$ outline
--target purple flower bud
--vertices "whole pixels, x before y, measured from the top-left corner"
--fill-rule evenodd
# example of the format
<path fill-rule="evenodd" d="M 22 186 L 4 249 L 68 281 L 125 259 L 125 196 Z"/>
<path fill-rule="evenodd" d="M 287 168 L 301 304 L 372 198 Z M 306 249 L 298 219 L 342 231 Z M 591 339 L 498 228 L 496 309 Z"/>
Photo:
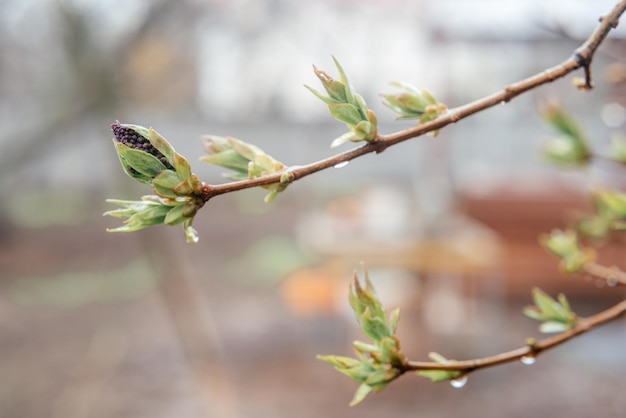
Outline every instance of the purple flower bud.
<path fill-rule="evenodd" d="M 173 170 L 174 168 L 169 162 L 166 157 L 151 144 L 148 139 L 131 127 L 123 125 L 118 122 L 114 122 L 111 127 L 116 141 L 134 149 L 146 152 L 154 156 L 167 168 Z"/>

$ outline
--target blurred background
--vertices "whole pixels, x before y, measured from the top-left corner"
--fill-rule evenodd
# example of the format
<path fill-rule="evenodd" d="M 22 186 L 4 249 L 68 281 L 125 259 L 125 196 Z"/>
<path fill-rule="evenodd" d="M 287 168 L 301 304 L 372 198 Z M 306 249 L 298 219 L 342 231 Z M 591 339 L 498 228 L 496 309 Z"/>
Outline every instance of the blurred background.
<path fill-rule="evenodd" d="M 626 327 L 622 319 L 541 356 L 534 367 L 513 364 L 473 373 L 463 390 L 406 375 L 357 407 L 347 407 L 357 384 L 314 358 L 316 354 L 352 355 L 351 341 L 361 337 L 347 305 L 347 289 L 352 273 L 364 261 L 386 307 L 403 309 L 398 333 L 409 359 L 424 360 L 430 350 L 458 360 L 487 356 L 523 345 L 525 338 L 538 335 L 535 322 L 520 315 L 534 284 L 551 293 L 566 292 L 578 314 L 590 315 L 622 299 L 624 292 L 587 277 L 562 277 L 555 259 L 538 246 L 538 235 L 566 224 L 590 207 L 585 194 L 594 184 L 624 185 L 623 172 L 606 162 L 584 171 L 558 171 L 541 158 L 542 143 L 553 134 L 537 113 L 537 104 L 557 97 L 583 125 L 595 147 L 606 151 L 613 135 L 624 135 L 626 96 L 625 27 L 613 31 L 593 61 L 595 89 L 584 94 L 572 87 L 568 77 L 446 128 L 436 139 L 424 137 L 298 181 L 270 205 L 263 204 L 263 191 L 249 190 L 214 198 L 195 219 L 201 242 L 187 245 L 180 227 L 158 227 L 131 234 L 106 234 L 119 220 L 100 216 L 112 207 L 105 198 L 134 199 L 151 192 L 123 174 L 110 140 L 114 120 L 154 127 L 191 161 L 193 170 L 207 183 L 222 183 L 221 170 L 199 162 L 201 134 L 229 135 L 257 145 L 287 165 L 304 164 L 332 155 L 328 144 L 345 130 L 301 84 L 318 87 L 311 64 L 336 75 L 330 55 L 336 55 L 380 121 L 380 132 L 391 133 L 415 122 L 397 122 L 380 101 L 380 93 L 393 92 L 388 82 L 396 80 L 427 88 L 450 107 L 462 105 L 563 61 L 580 45 L 615 2 L 572 0 L 307 1 L 269 0 L 0 0 L 0 418 L 148 417 L 427 417 L 624 416 Z M 601 261 L 625 267 L 622 243 L 605 242 Z"/>

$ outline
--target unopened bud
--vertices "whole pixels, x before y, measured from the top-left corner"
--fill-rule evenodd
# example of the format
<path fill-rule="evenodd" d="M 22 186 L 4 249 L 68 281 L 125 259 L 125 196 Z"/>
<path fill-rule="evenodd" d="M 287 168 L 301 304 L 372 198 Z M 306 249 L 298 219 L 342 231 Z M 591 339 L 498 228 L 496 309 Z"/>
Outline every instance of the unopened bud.
<path fill-rule="evenodd" d="M 147 134 L 148 130 L 144 128 L 131 125 L 123 125 L 118 122 L 114 122 L 111 126 L 116 142 L 123 144 L 131 148 L 149 153 L 155 157 L 167 168 L 173 170 L 174 168 L 163 154 L 152 145 L 148 139 Z M 145 136 L 139 133 L 143 130 L 147 131 Z"/>

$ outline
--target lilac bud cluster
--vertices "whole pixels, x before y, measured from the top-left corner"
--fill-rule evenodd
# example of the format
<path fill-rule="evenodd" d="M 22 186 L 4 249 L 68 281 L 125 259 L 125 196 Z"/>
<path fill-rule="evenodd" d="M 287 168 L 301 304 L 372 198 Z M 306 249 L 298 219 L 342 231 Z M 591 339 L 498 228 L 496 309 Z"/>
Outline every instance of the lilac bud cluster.
<path fill-rule="evenodd" d="M 149 140 L 138 133 L 133 129 L 129 127 L 123 126 L 118 122 L 111 124 L 112 130 L 116 141 L 134 149 L 146 152 L 154 156 L 167 168 L 173 170 L 174 168 L 167 160 L 165 156 L 152 145 Z"/>

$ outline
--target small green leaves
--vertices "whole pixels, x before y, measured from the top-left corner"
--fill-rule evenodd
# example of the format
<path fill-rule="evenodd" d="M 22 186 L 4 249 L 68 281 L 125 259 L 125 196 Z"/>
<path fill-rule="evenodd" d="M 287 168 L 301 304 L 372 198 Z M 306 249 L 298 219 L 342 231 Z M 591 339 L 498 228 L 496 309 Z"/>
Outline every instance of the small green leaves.
<path fill-rule="evenodd" d="M 548 141 L 544 147 L 544 155 L 555 164 L 575 166 L 584 165 L 590 161 L 592 154 L 585 137 L 577 123 L 565 113 L 565 112 L 560 106 L 553 104 L 549 104 L 544 106 L 541 112 L 546 121 L 558 131 L 561 135 Z"/>
<path fill-rule="evenodd" d="M 618 192 L 603 190 L 595 193 L 596 200 L 598 204 L 616 218 L 626 219 L 626 194 Z"/>
<path fill-rule="evenodd" d="M 626 230 L 626 194 L 619 192 L 607 190 L 597 190 L 592 193 L 592 198 L 595 209 L 595 213 L 590 217 L 579 222 L 577 226 L 578 231 L 587 236 L 597 238 L 601 238 L 605 237 L 613 230 Z"/>
<path fill-rule="evenodd" d="M 391 86 L 398 88 L 401 92 L 394 94 L 382 94 L 384 104 L 398 114 L 397 119 L 410 119 L 417 118 L 421 124 L 430 121 L 447 112 L 447 107 L 443 104 L 438 102 L 432 94 L 426 89 L 419 90 L 411 85 L 406 83 L 398 82 L 392 82 Z"/>
<path fill-rule="evenodd" d="M 406 359 L 400 348 L 399 342 L 395 335 L 400 310 L 395 310 L 387 317 L 366 273 L 365 281 L 366 285 L 364 289 L 360 283 L 356 272 L 350 288 L 349 300 L 357 320 L 364 334 L 372 340 L 372 344 L 359 341 L 354 341 L 354 348 L 358 358 L 353 358 L 338 356 L 318 356 L 318 358 L 330 364 L 342 373 L 361 383 L 350 405 L 354 405 L 360 402 L 372 391 L 380 391 L 405 371 Z"/>
<path fill-rule="evenodd" d="M 106 230 L 109 232 L 131 232 L 143 229 L 149 226 L 161 224 L 172 225 L 184 224 L 185 234 L 188 242 L 197 242 L 198 238 L 196 233 L 191 226 L 195 211 L 189 212 L 189 207 L 194 207 L 195 203 L 183 200 L 179 201 L 161 198 L 157 196 L 143 196 L 140 201 L 130 201 L 124 200 L 108 199 L 107 202 L 121 206 L 121 208 L 105 212 L 104 215 L 120 218 L 126 218 L 123 226 Z"/>
<path fill-rule="evenodd" d="M 351 131 L 340 136 L 331 143 L 331 149 L 349 141 L 356 142 L 363 141 L 372 142 L 376 140 L 378 134 L 377 127 L 377 120 L 376 116 L 372 110 L 368 108 L 363 98 L 355 92 L 345 72 L 339 62 L 333 57 L 334 62 L 340 75 L 340 81 L 335 80 L 325 72 L 320 70 L 313 66 L 315 74 L 321 82 L 328 96 L 326 96 L 314 89 L 306 85 L 304 86 L 317 97 L 328 105 L 329 111 L 334 118 L 346 124 Z"/>
<path fill-rule="evenodd" d="M 281 192 L 286 189 L 290 182 L 290 178 L 287 173 L 288 167 L 268 155 L 258 147 L 231 137 L 204 136 L 203 141 L 203 148 L 208 155 L 200 158 L 202 161 L 230 169 L 232 173 L 225 173 L 224 176 L 232 180 L 243 180 L 257 178 L 278 173 L 286 173 L 281 178 L 280 182 L 263 186 L 262 187 L 270 191 L 265 198 L 265 202 L 270 202 Z"/>
<path fill-rule="evenodd" d="M 575 232 L 571 230 L 562 231 L 555 229 L 548 235 L 541 236 L 541 242 L 544 247 L 556 255 L 561 258 L 560 269 L 566 273 L 574 273 L 580 271 L 586 263 L 594 261 L 595 257 L 595 253 L 592 249 L 588 248 L 583 249 L 579 247 L 577 236 Z"/>
<path fill-rule="evenodd" d="M 547 333 L 562 332 L 573 328 L 578 323 L 578 318 L 571 308 L 567 299 L 563 294 L 558 294 L 557 301 L 538 288 L 533 288 L 533 293 L 534 306 L 527 306 L 523 311 L 526 316 L 541 321 L 540 332 Z"/>
<path fill-rule="evenodd" d="M 456 370 L 420 370 L 416 373 L 423 377 L 425 377 L 436 383 L 445 381 L 449 381 L 460 378 L 463 374 L 463 372 Z M 432 360 L 436 363 L 441 364 L 449 364 L 453 362 L 453 360 L 449 360 L 440 354 L 435 352 L 430 352 L 428 356 Z"/>

